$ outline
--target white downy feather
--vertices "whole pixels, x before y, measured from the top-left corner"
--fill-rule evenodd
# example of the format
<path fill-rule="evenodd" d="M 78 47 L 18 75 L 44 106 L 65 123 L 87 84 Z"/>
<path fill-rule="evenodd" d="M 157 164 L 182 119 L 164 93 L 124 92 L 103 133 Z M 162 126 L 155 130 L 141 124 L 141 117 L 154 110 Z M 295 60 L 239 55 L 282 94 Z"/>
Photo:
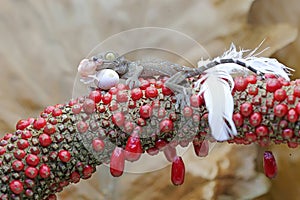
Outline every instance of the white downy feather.
<path fill-rule="evenodd" d="M 233 98 L 231 92 L 234 86 L 234 82 L 231 76 L 225 71 L 211 71 L 205 75 L 195 83 L 195 87 L 201 88 L 199 94 L 204 96 L 206 107 L 209 113 L 208 118 L 209 124 L 211 131 L 212 136 L 218 141 L 224 141 L 230 139 L 232 135 L 237 135 L 237 131 L 234 123 L 232 119 L 234 104 Z"/>
<path fill-rule="evenodd" d="M 258 74 L 262 74 L 261 73 L 265 74 L 267 73 L 282 77 L 288 81 L 290 80 L 289 77 L 294 70 L 284 65 L 273 58 L 259 57 L 255 57 L 257 56 L 266 50 L 267 50 L 267 48 L 262 50 L 263 51 L 257 52 L 258 48 L 259 49 L 263 42 L 259 45 L 259 46 L 246 55 L 244 55 L 245 53 L 251 51 L 249 50 L 237 50 L 235 45 L 232 43 L 228 51 L 224 52 L 222 56 L 214 58 L 212 61 L 216 61 L 218 62 L 222 59 L 231 59 L 238 60 L 246 64 L 246 66 L 250 66 L 254 69 L 257 70 Z M 214 70 L 219 70 L 220 69 L 224 70 L 228 73 L 230 74 L 238 72 L 249 71 L 247 68 L 242 69 L 240 65 L 234 64 L 230 65 L 226 63 L 227 64 L 221 64 L 216 66 Z M 198 66 L 203 66 L 201 61 L 199 61 Z M 212 71 L 209 68 L 208 71 Z"/>

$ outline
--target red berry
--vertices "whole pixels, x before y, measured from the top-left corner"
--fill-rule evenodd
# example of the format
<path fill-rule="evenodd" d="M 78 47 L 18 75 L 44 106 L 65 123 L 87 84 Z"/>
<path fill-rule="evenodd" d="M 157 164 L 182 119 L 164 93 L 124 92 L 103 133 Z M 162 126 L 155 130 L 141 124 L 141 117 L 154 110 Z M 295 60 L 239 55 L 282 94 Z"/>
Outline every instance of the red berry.
<path fill-rule="evenodd" d="M 104 140 L 98 139 L 93 139 L 92 144 L 93 149 L 97 152 L 100 152 L 104 150 L 105 145 L 103 141 Z"/>
<path fill-rule="evenodd" d="M 83 121 L 79 121 L 77 124 L 77 128 L 79 133 L 85 133 L 88 129 L 88 124 L 87 123 Z"/>
<path fill-rule="evenodd" d="M 204 101 L 203 100 L 201 96 L 199 95 L 193 94 L 190 98 L 190 105 L 193 107 L 198 107 L 202 105 Z"/>
<path fill-rule="evenodd" d="M 251 125 L 255 127 L 259 125 L 261 123 L 262 119 L 262 115 L 260 113 L 256 112 L 254 113 L 250 116 L 250 117 L 249 121 Z"/>
<path fill-rule="evenodd" d="M 39 173 L 40 177 L 44 178 L 48 178 L 50 175 L 51 171 L 49 166 L 45 164 L 42 164 L 39 169 Z"/>
<path fill-rule="evenodd" d="M 268 131 L 269 132 L 267 127 L 263 125 L 259 125 L 261 126 L 258 126 L 255 130 L 257 136 L 262 136 L 260 137 L 267 136 L 268 135 Z"/>
<path fill-rule="evenodd" d="M 119 103 L 127 102 L 128 100 L 128 93 L 126 91 L 122 90 L 118 91 L 118 92 L 116 96 L 116 101 Z"/>
<path fill-rule="evenodd" d="M 125 163 L 125 156 L 122 148 L 118 147 L 116 147 L 112 153 L 110 161 L 110 171 L 112 176 L 117 177 L 121 176 L 123 174 Z"/>
<path fill-rule="evenodd" d="M 80 113 L 82 108 L 80 104 L 76 104 L 72 106 L 72 112 L 75 114 L 79 114 Z"/>
<path fill-rule="evenodd" d="M 91 177 L 92 173 L 96 170 L 92 167 L 93 166 L 87 165 L 85 167 L 84 165 L 83 172 L 83 176 L 84 178 L 88 178 Z"/>
<path fill-rule="evenodd" d="M 22 139 L 26 140 L 32 137 L 32 133 L 30 131 L 26 130 L 22 132 L 21 137 Z"/>
<path fill-rule="evenodd" d="M 6 149 L 4 147 L 0 146 L 0 156 L 4 154 L 6 151 Z"/>
<path fill-rule="evenodd" d="M 50 135 L 55 133 L 56 131 L 56 130 L 55 126 L 51 124 L 47 124 L 44 128 L 43 132 L 46 134 Z"/>
<path fill-rule="evenodd" d="M 109 89 L 109 93 L 113 95 L 116 95 L 119 90 L 117 87 L 113 87 Z"/>
<path fill-rule="evenodd" d="M 193 109 L 190 107 L 186 106 L 185 108 L 184 106 L 183 112 L 183 116 L 186 117 L 191 117 L 193 114 Z"/>
<path fill-rule="evenodd" d="M 143 97 L 143 93 L 141 89 L 139 88 L 133 88 L 135 89 L 131 90 L 131 96 L 132 100 L 136 101 L 137 100 L 141 99 Z"/>
<path fill-rule="evenodd" d="M 131 135 L 128 139 L 125 148 L 125 156 L 126 160 L 133 162 L 134 161 L 138 160 L 143 152 L 142 147 L 142 145 L 139 136 L 137 136 Z"/>
<path fill-rule="evenodd" d="M 288 95 L 287 98 L 287 102 L 290 104 L 294 104 L 296 99 L 294 95 Z"/>
<path fill-rule="evenodd" d="M 156 98 L 158 95 L 158 91 L 155 87 L 151 86 L 149 87 L 147 87 L 145 91 L 145 96 L 148 98 Z"/>
<path fill-rule="evenodd" d="M 48 114 L 52 113 L 52 111 L 56 108 L 53 106 L 49 106 L 45 108 L 43 112 Z"/>
<path fill-rule="evenodd" d="M 112 95 L 109 93 L 107 93 L 103 95 L 102 101 L 104 105 L 106 105 L 110 103 L 112 99 Z"/>
<path fill-rule="evenodd" d="M 14 171 L 19 172 L 23 170 L 24 168 L 24 163 L 22 161 L 16 160 L 12 163 L 12 167 Z"/>
<path fill-rule="evenodd" d="M 119 90 L 127 90 L 128 88 L 128 86 L 124 84 L 120 83 L 115 87 Z"/>
<path fill-rule="evenodd" d="M 48 147 L 52 142 L 52 141 L 51 137 L 47 134 L 44 133 L 40 135 L 39 138 L 39 142 L 42 147 Z"/>
<path fill-rule="evenodd" d="M 274 107 L 274 112 L 275 116 L 279 117 L 283 117 L 287 114 L 288 110 L 288 107 L 284 104 L 279 104 Z"/>
<path fill-rule="evenodd" d="M 173 121 L 169 119 L 166 119 L 161 121 L 159 126 L 160 128 L 160 132 L 163 133 L 167 133 L 173 131 L 174 128 Z"/>
<path fill-rule="evenodd" d="M 95 112 L 96 108 L 95 106 L 96 106 L 94 101 L 90 99 L 85 99 L 85 100 L 82 107 L 84 112 L 87 114 L 91 114 Z"/>
<path fill-rule="evenodd" d="M 275 78 L 270 78 L 272 79 L 268 79 L 266 85 L 266 90 L 269 92 L 275 92 L 276 90 L 281 88 L 282 86 L 282 85 L 279 80 Z"/>
<path fill-rule="evenodd" d="M 280 102 L 285 100 L 287 96 L 286 91 L 282 89 L 277 89 L 274 93 L 274 98 L 275 100 Z"/>
<path fill-rule="evenodd" d="M 30 125 L 30 122 L 27 120 L 19 120 L 16 125 L 16 129 L 19 130 L 23 130 Z"/>
<path fill-rule="evenodd" d="M 244 121 L 243 117 L 240 113 L 237 113 L 233 114 L 233 120 L 236 126 L 237 127 L 238 127 L 242 126 Z"/>
<path fill-rule="evenodd" d="M 294 87 L 294 90 L 293 95 L 296 97 L 300 97 L 300 85 L 298 85 Z"/>
<path fill-rule="evenodd" d="M 117 126 L 119 127 L 124 125 L 125 119 L 124 115 L 122 114 L 124 113 L 119 112 L 114 114 L 113 114 L 112 118 L 112 122 Z"/>
<path fill-rule="evenodd" d="M 159 153 L 159 149 L 155 147 L 153 147 L 146 150 L 146 151 L 149 155 L 153 156 L 158 154 Z"/>
<path fill-rule="evenodd" d="M 271 151 L 268 151 L 264 152 L 264 154 L 263 163 L 265 175 L 269 178 L 275 178 L 275 177 L 277 174 L 277 168 L 276 161 L 274 156 Z"/>
<path fill-rule="evenodd" d="M 140 116 L 145 119 L 150 118 L 150 117 L 152 114 L 152 108 L 151 106 L 147 104 L 148 105 L 144 105 L 140 107 L 139 112 Z"/>
<path fill-rule="evenodd" d="M 38 175 L 38 170 L 34 167 L 27 167 L 25 170 L 25 175 L 29 178 L 33 179 L 37 177 L 36 176 Z"/>
<path fill-rule="evenodd" d="M 65 150 L 61 150 L 60 152 L 59 150 L 58 156 L 61 161 L 65 163 L 69 162 L 71 158 L 71 155 L 69 151 Z"/>
<path fill-rule="evenodd" d="M 248 94 L 252 95 L 253 96 L 257 95 L 258 93 L 258 88 L 257 87 L 253 85 L 254 86 L 250 86 L 248 90 Z"/>
<path fill-rule="evenodd" d="M 40 161 L 39 157 L 33 154 L 29 154 L 26 158 L 26 163 L 29 165 L 34 167 L 38 165 Z"/>
<path fill-rule="evenodd" d="M 165 86 L 164 84 L 162 87 L 162 91 L 163 95 L 168 96 L 173 94 L 172 90 L 166 87 Z"/>
<path fill-rule="evenodd" d="M 300 114 L 300 102 L 298 103 L 297 104 L 295 108 L 296 111 L 299 116 Z"/>
<path fill-rule="evenodd" d="M 246 77 L 247 82 L 253 84 L 255 84 L 257 81 L 257 79 L 255 75 L 250 75 Z"/>
<path fill-rule="evenodd" d="M 283 138 L 285 139 L 289 139 L 293 137 L 294 133 L 295 132 L 291 129 L 289 128 L 285 129 L 284 129 L 282 133 Z"/>
<path fill-rule="evenodd" d="M 19 150 L 19 149 L 14 152 L 14 157 L 19 160 L 22 160 L 26 155 L 25 151 L 23 150 Z"/>
<path fill-rule="evenodd" d="M 253 111 L 253 107 L 251 103 L 246 102 L 246 103 L 241 104 L 240 108 L 240 112 L 243 116 L 247 117 L 251 115 Z"/>
<path fill-rule="evenodd" d="M 72 183 L 78 183 L 80 180 L 80 174 L 77 172 L 75 171 L 71 173 L 70 178 Z"/>
<path fill-rule="evenodd" d="M 171 174 L 171 180 L 174 185 L 179 185 L 183 184 L 185 176 L 185 168 L 184 163 L 181 157 L 180 156 L 176 156 L 173 161 L 172 165 Z"/>
<path fill-rule="evenodd" d="M 15 194 L 17 194 L 17 195 L 22 193 L 24 189 L 22 182 L 18 180 L 12 180 L 14 181 L 10 182 L 9 186 L 11 191 Z"/>
<path fill-rule="evenodd" d="M 208 140 L 198 141 L 197 141 L 196 137 L 193 141 L 193 145 L 195 154 L 199 157 L 206 157 L 208 155 L 209 151 L 209 147 Z"/>
<path fill-rule="evenodd" d="M 29 145 L 29 142 L 27 140 L 21 139 L 17 142 L 17 144 L 18 148 L 22 150 L 26 149 Z"/>
<path fill-rule="evenodd" d="M 248 84 L 247 79 L 246 79 L 242 77 L 237 77 L 237 79 L 236 77 L 234 81 L 235 83 L 234 88 L 236 88 L 234 89 L 238 91 L 242 91 L 246 90 Z"/>
<path fill-rule="evenodd" d="M 288 112 L 287 117 L 288 121 L 289 121 L 293 123 L 297 122 L 298 120 L 298 115 L 295 109 L 293 108 L 291 108 Z"/>
<path fill-rule="evenodd" d="M 34 128 L 38 130 L 42 129 L 47 123 L 47 121 L 43 118 L 38 118 L 34 121 L 33 126 Z"/>
<path fill-rule="evenodd" d="M 159 149 L 160 150 L 162 150 L 164 148 L 166 148 L 164 147 L 168 144 L 167 143 L 166 141 L 162 139 L 158 139 L 155 143 L 155 147 Z"/>
<path fill-rule="evenodd" d="M 149 81 L 145 80 L 142 80 L 141 82 L 140 89 L 144 90 L 150 86 L 150 85 Z"/>
<path fill-rule="evenodd" d="M 57 117 L 61 115 L 62 115 L 62 110 L 58 108 L 56 108 L 52 111 L 52 115 L 53 117 Z"/>
<path fill-rule="evenodd" d="M 257 137 L 255 133 L 251 132 L 247 132 L 246 134 L 245 132 L 245 138 L 248 140 L 246 141 L 255 142 L 257 138 Z"/>
<path fill-rule="evenodd" d="M 89 99 L 93 100 L 96 104 L 100 102 L 101 100 L 101 95 L 100 91 L 96 90 L 92 91 L 91 91 L 89 95 Z"/>

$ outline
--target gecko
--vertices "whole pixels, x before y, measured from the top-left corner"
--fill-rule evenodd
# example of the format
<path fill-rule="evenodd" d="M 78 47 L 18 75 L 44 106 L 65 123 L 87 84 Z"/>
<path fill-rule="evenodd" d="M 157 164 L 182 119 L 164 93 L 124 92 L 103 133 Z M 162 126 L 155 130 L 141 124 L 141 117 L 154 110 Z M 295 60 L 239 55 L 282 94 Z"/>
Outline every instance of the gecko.
<path fill-rule="evenodd" d="M 125 80 L 126 85 L 128 85 L 130 89 L 140 86 L 139 78 L 162 76 L 167 76 L 170 78 L 163 84 L 175 94 L 177 102 L 175 107 L 184 107 L 185 105 L 189 105 L 189 98 L 192 90 L 191 85 L 188 85 L 186 79 L 204 74 L 209 70 L 221 64 L 234 64 L 255 74 L 263 79 L 266 73 L 272 73 L 279 76 L 283 76 L 285 79 L 289 80 L 288 76 L 292 70 L 280 63 L 275 59 L 260 57 L 256 57 L 257 54 L 254 54 L 257 48 L 250 52 L 247 56 L 243 56 L 243 53 L 248 51 L 244 50 L 237 51 L 235 46 L 232 44 L 229 50 L 222 55 L 211 60 L 207 60 L 206 64 L 198 64 L 198 67 L 194 68 L 189 67 L 163 60 L 155 59 L 132 61 L 127 60 L 126 58 L 113 51 L 104 52 L 90 58 L 88 61 L 94 63 L 95 67 L 95 72 L 105 69 L 112 69 L 118 74 L 121 79 Z M 227 73 L 232 73 L 232 69 L 227 68 Z"/>

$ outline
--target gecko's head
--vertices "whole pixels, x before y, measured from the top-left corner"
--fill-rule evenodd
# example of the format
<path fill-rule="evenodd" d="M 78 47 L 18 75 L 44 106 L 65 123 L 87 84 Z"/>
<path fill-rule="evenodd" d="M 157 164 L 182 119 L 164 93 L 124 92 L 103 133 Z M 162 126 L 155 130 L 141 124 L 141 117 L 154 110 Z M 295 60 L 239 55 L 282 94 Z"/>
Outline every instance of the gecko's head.
<path fill-rule="evenodd" d="M 96 70 L 99 71 L 103 69 L 114 69 L 114 68 L 118 63 L 119 56 L 116 52 L 112 51 L 108 51 L 98 54 L 97 55 L 92 57 L 91 60 L 94 62 L 99 63 Z"/>

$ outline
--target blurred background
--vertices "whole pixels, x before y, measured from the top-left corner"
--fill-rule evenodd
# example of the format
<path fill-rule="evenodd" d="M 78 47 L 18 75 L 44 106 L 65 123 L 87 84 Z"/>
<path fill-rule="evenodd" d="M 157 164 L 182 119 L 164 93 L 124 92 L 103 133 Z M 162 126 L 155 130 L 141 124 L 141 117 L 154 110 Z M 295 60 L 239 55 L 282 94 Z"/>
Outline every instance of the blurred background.
<path fill-rule="evenodd" d="M 268 51 L 263 52 L 263 56 L 274 57 L 288 66 L 296 70 L 293 78 L 300 77 L 300 38 L 298 34 L 300 15 L 300 3 L 296 0 L 194 0 L 187 1 L 179 0 L 150 1 L 130 0 L 126 1 L 118 0 L 105 1 L 101 0 L 63 0 L 59 1 L 31 0 L 0 0 L 0 134 L 14 130 L 16 122 L 20 119 L 38 115 L 45 106 L 64 102 L 71 98 L 73 85 L 77 70 L 78 63 L 98 44 L 110 36 L 129 29 L 150 26 L 155 26 L 173 29 L 188 35 L 204 46 L 211 56 L 220 55 L 232 42 L 245 49 L 254 48 L 265 38 L 262 48 L 270 47 Z M 113 179 L 108 175 L 106 167 L 101 167 L 91 180 L 83 181 L 66 189 L 59 196 L 60 200 L 71 199 L 84 199 L 88 200 L 105 199 L 179 199 L 183 200 L 210 199 L 299 199 L 300 191 L 299 187 L 300 181 L 300 154 L 297 148 L 292 150 L 284 146 L 274 146 L 267 148 L 273 151 L 278 161 L 279 173 L 276 179 L 270 181 L 262 175 L 261 156 L 264 149 L 255 145 L 241 146 L 223 144 L 216 146 L 208 157 L 204 159 L 195 158 L 192 153 L 188 152 L 183 156 L 186 164 L 187 172 L 185 184 L 179 187 L 172 187 L 169 176 L 170 166 L 158 171 L 145 174 L 128 174 L 118 179 Z M 192 55 L 196 59 L 200 59 L 200 55 Z M 158 37 L 154 42 L 162 42 Z M 135 38 L 140 41 L 145 38 Z"/>

